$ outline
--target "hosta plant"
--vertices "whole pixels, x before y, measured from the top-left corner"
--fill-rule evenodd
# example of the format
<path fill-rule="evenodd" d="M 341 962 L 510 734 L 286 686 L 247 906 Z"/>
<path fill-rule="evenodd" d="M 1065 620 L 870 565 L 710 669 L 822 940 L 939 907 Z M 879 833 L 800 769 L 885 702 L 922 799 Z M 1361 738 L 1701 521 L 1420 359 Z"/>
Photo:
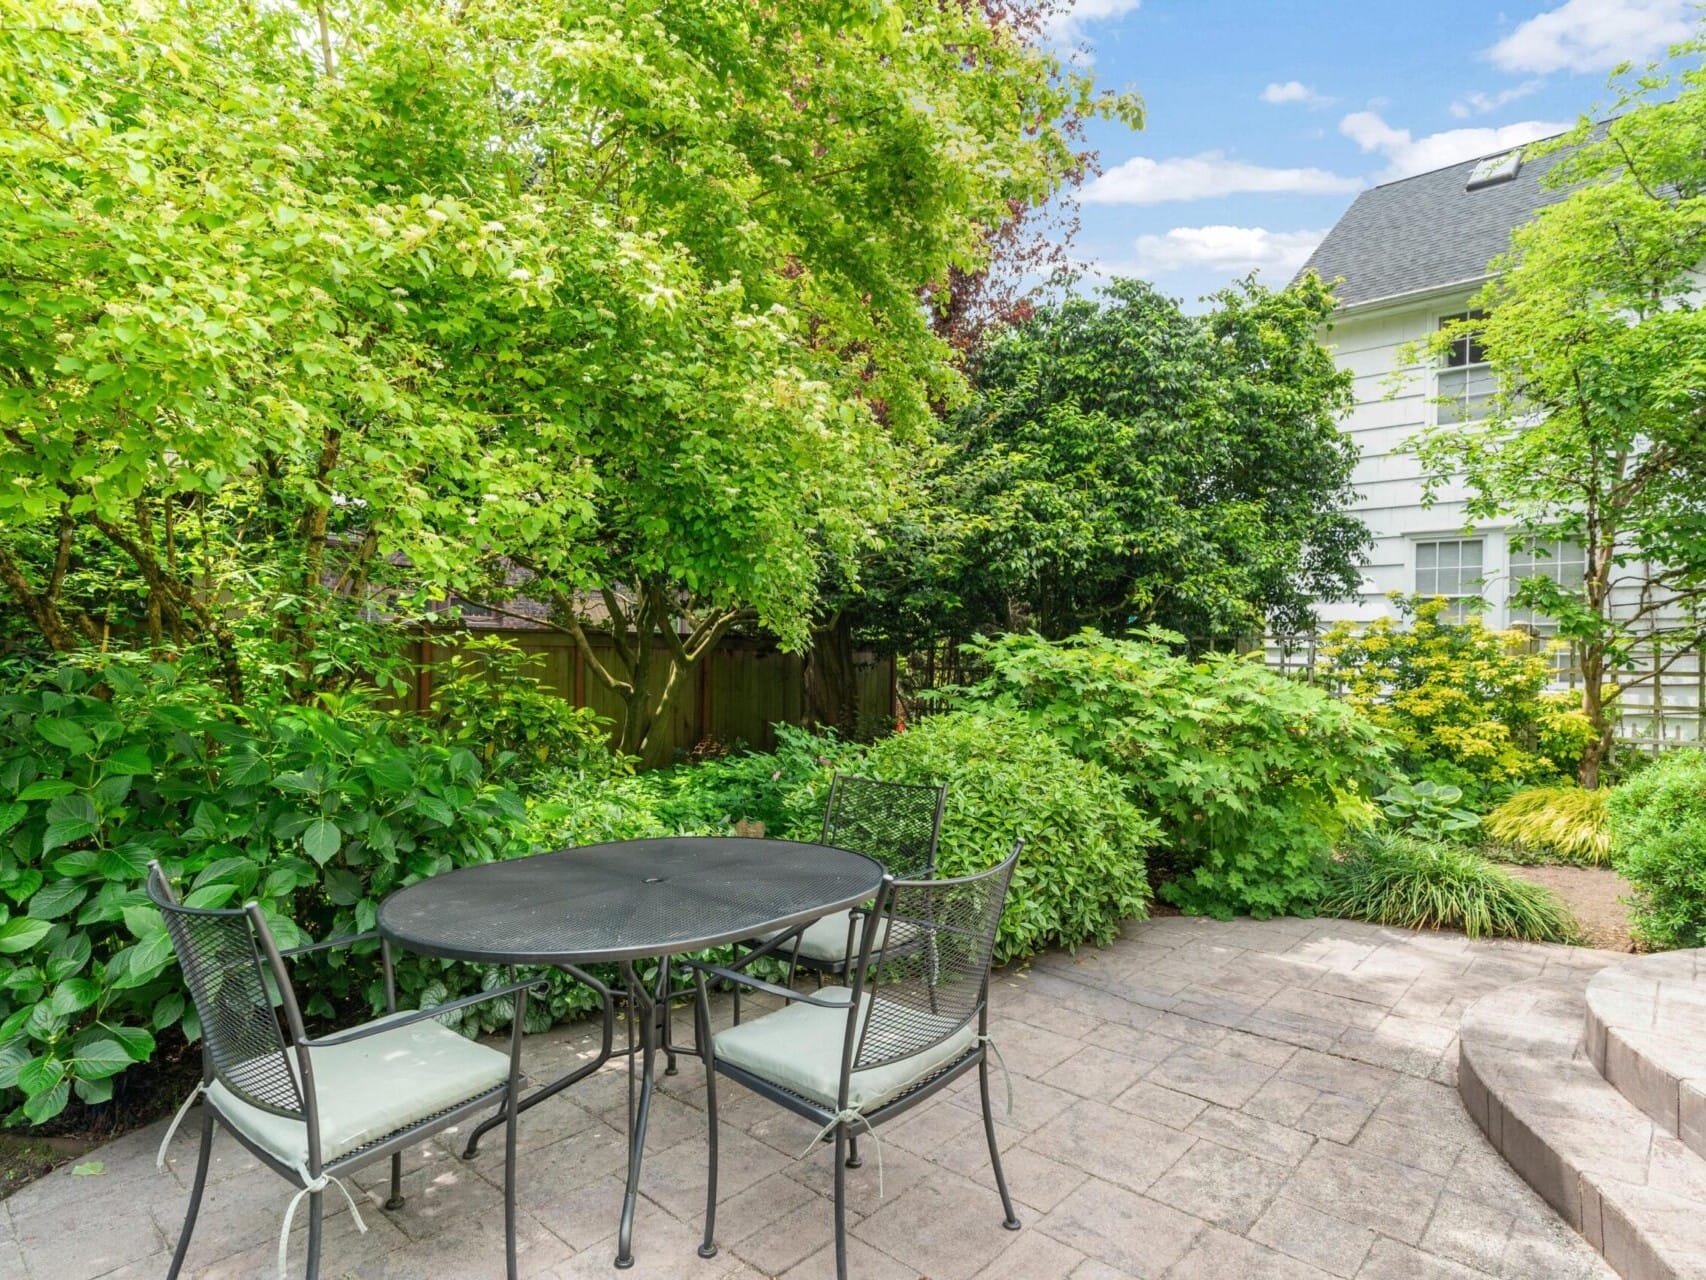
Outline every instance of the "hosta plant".
<path fill-rule="evenodd" d="M 1423 782 L 1395 784 L 1376 799 L 1382 811 L 1392 825 L 1420 837 L 1434 839 L 1460 839 L 1473 832 L 1482 823 L 1479 815 L 1465 806 L 1462 789 L 1453 785 Z"/>

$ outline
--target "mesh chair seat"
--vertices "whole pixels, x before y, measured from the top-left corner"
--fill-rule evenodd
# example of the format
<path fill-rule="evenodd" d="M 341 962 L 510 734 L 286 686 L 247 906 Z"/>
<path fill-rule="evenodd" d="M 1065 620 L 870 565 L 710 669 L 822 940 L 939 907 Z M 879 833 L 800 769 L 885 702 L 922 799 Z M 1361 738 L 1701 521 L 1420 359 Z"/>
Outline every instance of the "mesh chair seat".
<path fill-rule="evenodd" d="M 836 913 L 813 922 L 802 931 L 799 946 L 799 955 L 802 959 L 831 964 L 843 964 L 849 957 L 848 941 L 852 937 L 852 955 L 857 956 L 861 943 L 861 935 L 856 928 L 850 933 L 853 912 L 849 910 Z M 888 946 L 898 946 L 918 936 L 918 929 L 906 922 L 884 919 L 878 925 L 872 946 L 877 952 Z M 788 931 L 775 931 L 760 937 L 759 942 L 768 943 Z"/>
<path fill-rule="evenodd" d="M 839 1002 L 841 1009 L 797 1003 L 716 1033 L 713 1039 L 716 1058 L 831 1109 L 836 1109 L 847 1033 L 848 1015 L 843 1011 L 852 993 L 845 987 L 825 987 L 816 997 Z M 924 1028 L 922 1015 L 908 1010 L 908 1017 L 921 1039 L 951 1031 L 946 1037 L 914 1055 L 851 1073 L 847 1105 L 858 1112 L 874 1109 L 957 1061 L 976 1046 L 978 1033 L 974 1022 L 953 1030 L 953 1019 L 942 1018 L 940 1028 Z M 861 996 L 865 1022 L 871 1021 L 872 996 Z M 877 1023 L 884 1022 L 880 996 Z"/>
<path fill-rule="evenodd" d="M 425 1020 L 356 1041 L 315 1049 L 312 1062 L 320 1125 L 322 1161 L 330 1162 L 456 1106 L 506 1086 L 510 1071 L 509 1055 L 470 1040 L 439 1023 Z M 275 1115 L 244 1101 L 216 1079 L 208 1087 L 208 1095 L 223 1119 L 288 1166 L 297 1167 L 308 1159 L 307 1127 L 302 1117 Z M 381 1018 L 362 1026 L 375 1026 L 388 1019 Z"/>

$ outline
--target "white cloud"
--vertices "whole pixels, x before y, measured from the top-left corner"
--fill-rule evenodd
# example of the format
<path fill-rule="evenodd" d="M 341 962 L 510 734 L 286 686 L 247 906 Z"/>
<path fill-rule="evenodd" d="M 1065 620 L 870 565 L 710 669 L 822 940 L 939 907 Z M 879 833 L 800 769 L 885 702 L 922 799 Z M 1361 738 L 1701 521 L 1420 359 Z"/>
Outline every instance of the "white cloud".
<path fill-rule="evenodd" d="M 1259 227 L 1213 225 L 1174 228 L 1162 235 L 1146 234 L 1135 240 L 1132 268 L 1137 275 L 1152 276 L 1190 270 L 1212 271 L 1234 277 L 1259 268 L 1277 278 L 1289 279 L 1303 264 L 1325 235 L 1325 230 L 1278 232 Z"/>
<path fill-rule="evenodd" d="M 1525 121 L 1502 126 L 1459 128 L 1414 138 L 1409 130 L 1393 127 L 1374 111 L 1362 111 L 1345 116 L 1340 123 L 1340 132 L 1358 144 L 1363 151 L 1383 154 L 1389 162 L 1380 179 L 1391 180 L 1437 169 L 1463 160 L 1507 150 L 1535 140 L 1560 133 L 1570 128 L 1569 122 Z"/>
<path fill-rule="evenodd" d="M 1529 96 L 1541 88 L 1544 82 L 1539 79 L 1532 79 L 1494 94 L 1472 91 L 1452 103 L 1450 109 L 1453 116 L 1463 119 L 1492 112 L 1510 103 Z"/>
<path fill-rule="evenodd" d="M 1546 74 L 1558 71 L 1588 72 L 1605 70 L 1625 61 L 1643 62 L 1661 55 L 1669 46 L 1690 36 L 1689 0 L 1568 0 L 1563 4 L 1523 22 L 1487 52 L 1494 64 L 1508 72 Z"/>
<path fill-rule="evenodd" d="M 1331 104 L 1335 100 L 1296 80 L 1281 83 L 1277 82 L 1268 84 L 1261 95 L 1263 101 L 1272 105 L 1301 104 L 1313 108 L 1320 108 Z"/>
<path fill-rule="evenodd" d="M 1247 193 L 1342 194 L 1358 191 L 1363 184 L 1359 178 L 1341 176 L 1320 168 L 1281 168 L 1262 166 L 1229 158 L 1217 150 L 1191 156 L 1157 160 L 1136 156 L 1105 172 L 1086 187 L 1078 196 L 1084 203 L 1145 205 Z"/>
<path fill-rule="evenodd" d="M 1142 0 L 1071 0 L 1072 1 L 1050 14 L 1046 21 L 1047 34 L 1057 43 L 1066 44 L 1079 43 L 1087 38 L 1087 26 L 1092 23 L 1117 19 L 1137 10 Z"/>

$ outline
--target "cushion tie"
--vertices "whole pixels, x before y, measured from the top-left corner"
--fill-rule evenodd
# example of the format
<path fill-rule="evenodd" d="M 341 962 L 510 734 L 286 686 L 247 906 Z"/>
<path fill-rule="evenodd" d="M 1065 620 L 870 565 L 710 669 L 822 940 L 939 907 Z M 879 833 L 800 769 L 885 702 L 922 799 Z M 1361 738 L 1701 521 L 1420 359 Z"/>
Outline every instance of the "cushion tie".
<path fill-rule="evenodd" d="M 205 1093 L 207 1087 L 205 1082 L 197 1085 L 183 1101 L 173 1118 L 164 1136 L 157 1153 L 156 1166 L 162 1170 L 165 1166 L 166 1152 L 183 1120 L 198 1097 Z"/>
<path fill-rule="evenodd" d="M 358 1231 L 365 1234 L 368 1229 L 351 1194 L 343 1182 L 337 1177 L 323 1173 L 318 1178 L 311 1178 L 304 1165 L 298 1165 L 296 1170 L 303 1184 L 289 1202 L 280 1233 L 277 1258 L 279 1280 L 287 1280 L 286 1272 L 288 1243 L 295 1213 L 303 1197 L 310 1194 L 323 1191 L 328 1185 L 334 1185 L 340 1190 L 349 1206 Z"/>
<path fill-rule="evenodd" d="M 862 1124 L 875 1149 L 877 1161 L 879 1204 L 883 1198 L 883 1158 L 881 1141 L 869 1119 L 857 1108 L 849 1107 L 834 1114 L 814 1136 L 797 1158 L 803 1158 L 812 1152 L 818 1144 L 832 1135 L 837 1128 L 845 1125 L 849 1127 Z"/>

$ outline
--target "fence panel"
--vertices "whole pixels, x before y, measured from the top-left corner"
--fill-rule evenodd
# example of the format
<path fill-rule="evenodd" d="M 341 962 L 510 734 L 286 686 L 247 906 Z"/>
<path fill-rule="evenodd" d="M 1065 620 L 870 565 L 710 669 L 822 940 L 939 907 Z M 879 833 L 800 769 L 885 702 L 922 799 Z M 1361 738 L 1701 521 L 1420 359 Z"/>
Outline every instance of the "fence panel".
<path fill-rule="evenodd" d="M 642 764 L 647 768 L 669 764 L 704 746 L 769 750 L 775 746 L 774 723 L 803 724 L 806 718 L 804 664 L 800 655 L 784 653 L 758 638 L 727 637 L 687 677 L 662 723 L 654 726 Z M 555 631 L 506 629 L 496 632 L 532 658 L 528 668 L 547 690 L 578 706 L 586 706 L 615 724 L 623 714 L 623 701 L 597 678 L 571 636 Z M 476 628 L 464 632 L 436 631 L 418 637 L 410 655 L 420 674 L 404 705 L 412 710 L 431 703 L 435 668 L 461 649 L 468 637 L 495 633 Z M 893 723 L 893 660 L 857 653 L 861 728 Z M 648 684 L 654 694 L 660 692 L 668 675 L 667 646 L 658 641 Z M 607 636 L 593 634 L 589 643 L 597 659 L 609 663 L 615 646 Z"/>

